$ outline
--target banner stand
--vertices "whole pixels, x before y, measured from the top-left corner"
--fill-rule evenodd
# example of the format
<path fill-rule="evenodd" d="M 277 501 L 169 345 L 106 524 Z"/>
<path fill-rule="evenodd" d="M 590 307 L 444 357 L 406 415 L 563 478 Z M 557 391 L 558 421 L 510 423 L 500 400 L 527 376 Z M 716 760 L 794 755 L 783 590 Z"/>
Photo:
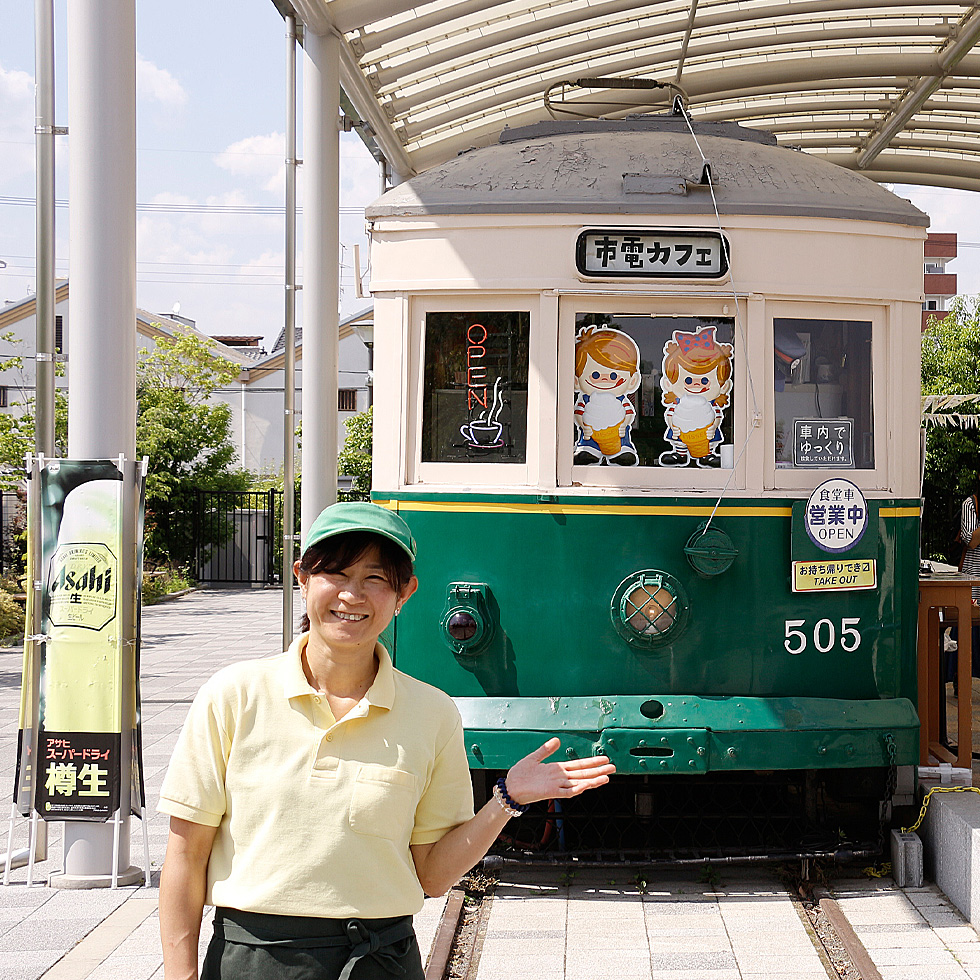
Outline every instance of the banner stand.
<path fill-rule="evenodd" d="M 28 866 L 27 888 L 33 886 L 33 873 L 35 861 L 35 849 L 38 831 L 39 817 L 37 813 L 33 812 L 31 816 L 30 833 L 30 856 Z"/>
<path fill-rule="evenodd" d="M 145 872 L 144 883 L 146 887 L 150 887 L 151 882 L 150 861 L 150 853 L 148 833 L 148 826 L 146 816 L 146 808 L 144 804 L 141 808 L 139 815 L 143 831 Z"/>
<path fill-rule="evenodd" d="M 29 462 L 28 626 L 25 646 L 17 772 L 9 826 L 3 885 L 9 884 L 11 868 L 28 864 L 28 885 L 33 884 L 34 864 L 45 859 L 46 821 L 64 822 L 64 867 L 49 876 L 48 885 L 57 888 L 117 887 L 150 882 L 149 846 L 143 778 L 139 668 L 140 634 L 139 581 L 142 564 L 142 511 L 147 460 L 54 460 L 34 455 Z M 129 816 L 141 819 L 146 870 L 130 865 Z M 30 847 L 13 853 L 14 821 L 18 814 L 30 818 Z"/>
<path fill-rule="evenodd" d="M 36 467 L 44 466 L 44 457 L 26 454 L 25 471 L 28 475 L 28 539 L 26 573 L 26 607 L 22 688 L 20 715 L 20 732 L 12 806 L 8 834 L 8 844 L 4 868 L 3 885 L 8 886 L 11 869 L 28 865 L 30 880 L 34 863 L 47 859 L 47 825 L 42 821 L 38 827 L 36 819 L 31 822 L 29 847 L 12 852 L 14 825 L 19 805 L 22 816 L 29 817 L 32 811 L 28 802 L 31 796 L 34 776 L 33 761 L 37 755 L 37 734 L 39 709 L 37 693 L 40 685 L 40 645 L 49 638 L 40 632 L 40 608 L 38 600 L 42 585 L 38 578 L 40 559 L 40 534 L 31 527 L 32 515 L 39 513 L 40 503 L 39 480 L 31 479 Z"/>
<path fill-rule="evenodd" d="M 17 807 L 16 802 L 12 802 L 10 815 L 8 823 L 8 837 L 4 870 L 3 885 L 8 886 L 11 867 L 19 867 L 26 863 L 30 853 L 30 849 L 22 849 L 16 852 L 12 852 L 15 819 L 17 815 Z"/>
<path fill-rule="evenodd" d="M 119 847 L 121 823 L 121 809 L 117 809 L 112 817 L 113 829 L 112 872 L 111 889 L 115 890 L 118 886 L 118 865 Z"/>

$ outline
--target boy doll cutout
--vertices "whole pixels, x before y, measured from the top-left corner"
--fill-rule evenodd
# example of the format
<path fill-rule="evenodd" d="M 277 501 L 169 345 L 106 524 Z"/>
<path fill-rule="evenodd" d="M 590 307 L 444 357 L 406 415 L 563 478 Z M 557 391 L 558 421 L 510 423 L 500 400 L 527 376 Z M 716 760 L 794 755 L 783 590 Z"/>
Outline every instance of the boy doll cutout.
<path fill-rule="evenodd" d="M 685 466 L 694 461 L 701 467 L 720 467 L 719 448 L 722 442 L 721 425 L 731 386 L 733 346 L 715 341 L 715 327 L 707 327 L 696 333 L 676 331 L 664 347 L 662 386 L 667 427 L 665 438 L 673 447 L 659 456 L 659 463 L 665 466 Z"/>
<path fill-rule="evenodd" d="M 578 433 L 573 460 L 576 465 L 601 464 L 638 465 L 638 456 L 631 439 L 631 427 L 637 413 L 628 395 L 639 388 L 641 381 L 639 348 L 631 337 L 621 331 L 605 327 L 590 326 L 582 329 L 577 336 L 575 352 L 575 389 L 577 393 L 574 415 Z"/>

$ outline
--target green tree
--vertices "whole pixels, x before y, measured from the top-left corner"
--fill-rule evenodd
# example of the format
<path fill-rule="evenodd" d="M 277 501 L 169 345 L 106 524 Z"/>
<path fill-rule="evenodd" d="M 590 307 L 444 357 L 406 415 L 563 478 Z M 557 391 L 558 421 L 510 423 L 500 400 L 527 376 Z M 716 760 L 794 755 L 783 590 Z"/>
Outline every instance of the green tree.
<path fill-rule="evenodd" d="M 10 402 L 11 413 L 0 414 L 0 489 L 14 489 L 24 476 L 26 455 L 35 450 L 35 399 L 26 395 L 28 384 L 23 372 L 24 355 L 27 345 L 25 341 L 18 340 L 12 332 L 0 334 L 0 372 L 13 372 L 15 383 L 7 386 L 21 391 L 23 398 Z M 55 455 L 62 456 L 66 455 L 67 439 L 67 397 L 63 389 L 55 389 Z M 58 364 L 56 370 L 58 377 L 64 374 L 63 365 Z"/>
<path fill-rule="evenodd" d="M 196 541 L 203 535 L 205 545 L 218 544 L 230 529 L 223 527 L 200 528 L 195 526 L 195 491 L 238 490 L 248 487 L 249 475 L 232 467 L 237 457 L 230 436 L 231 411 L 227 403 L 210 401 L 216 390 L 236 380 L 241 370 L 237 364 L 215 354 L 211 343 L 197 335 L 187 334 L 169 338 L 158 338 L 153 349 L 142 352 L 137 367 L 137 413 L 136 436 L 137 457 L 148 456 L 146 547 L 147 560 L 185 564 L 192 558 Z"/>
<path fill-rule="evenodd" d="M 214 353 L 214 343 L 191 333 L 157 339 L 153 348 L 141 351 L 137 365 L 137 401 L 136 442 L 137 458 L 148 457 L 149 463 L 146 486 L 146 557 L 149 562 L 187 563 L 194 554 L 195 537 L 202 533 L 195 525 L 194 490 L 246 489 L 251 476 L 232 467 L 237 457 L 230 436 L 231 411 L 227 403 L 211 400 L 215 391 L 239 378 L 240 366 Z M 34 398 L 25 398 L 11 414 L 0 414 L 0 487 L 14 487 L 23 476 L 25 455 L 34 450 Z M 56 455 L 67 456 L 67 395 L 60 389 L 56 391 Z M 24 343 L 5 333 L 0 340 L 8 345 L 7 357 L 0 346 L 0 370 L 22 371 Z M 205 544 L 218 544 L 228 529 L 223 526 L 204 531 Z M 21 376 L 20 388 L 27 388 Z"/>
<path fill-rule="evenodd" d="M 370 500 L 372 472 L 373 408 L 369 408 L 365 411 L 349 418 L 346 423 L 346 435 L 344 445 L 338 457 L 338 471 L 353 477 L 351 490 L 342 494 L 342 500 Z"/>
<path fill-rule="evenodd" d="M 923 515 L 923 557 L 959 561 L 959 551 L 954 542 L 961 502 L 969 494 L 977 491 L 980 480 L 980 378 L 980 297 L 958 297 L 952 304 L 949 316 L 941 320 L 930 318 L 928 329 L 922 334 L 922 374 L 923 420 L 927 436 L 923 488 L 925 504 Z"/>

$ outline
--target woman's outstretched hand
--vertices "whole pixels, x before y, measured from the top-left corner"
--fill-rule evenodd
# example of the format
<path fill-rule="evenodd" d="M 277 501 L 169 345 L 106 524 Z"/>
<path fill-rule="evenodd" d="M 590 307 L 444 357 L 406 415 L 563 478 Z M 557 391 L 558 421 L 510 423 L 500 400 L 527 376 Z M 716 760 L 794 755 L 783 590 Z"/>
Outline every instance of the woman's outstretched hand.
<path fill-rule="evenodd" d="M 506 778 L 507 791 L 515 802 L 521 805 L 541 800 L 572 797 L 608 783 L 610 775 L 615 772 L 615 767 L 606 756 L 599 756 L 562 762 L 547 763 L 543 761 L 560 747 L 559 738 L 552 738 L 539 748 L 515 764 L 508 772 Z"/>

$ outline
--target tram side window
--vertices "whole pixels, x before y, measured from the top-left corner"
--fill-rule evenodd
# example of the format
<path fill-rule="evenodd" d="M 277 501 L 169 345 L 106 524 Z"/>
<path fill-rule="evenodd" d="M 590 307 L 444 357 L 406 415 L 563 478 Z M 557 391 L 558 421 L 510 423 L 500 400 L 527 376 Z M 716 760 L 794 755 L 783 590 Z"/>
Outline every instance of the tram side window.
<path fill-rule="evenodd" d="M 616 466 L 731 468 L 733 456 L 734 319 L 724 317 L 621 315 L 593 312 L 576 314 L 575 405 L 575 439 L 572 463 L 578 466 Z"/>
<path fill-rule="evenodd" d="M 431 312 L 426 314 L 424 352 L 421 460 L 425 462 L 526 463 L 527 425 L 527 406 L 530 312 L 486 312 Z"/>
<path fill-rule="evenodd" d="M 870 322 L 814 319 L 778 318 L 774 320 L 775 455 L 777 468 L 874 468 L 872 385 L 872 328 Z"/>

